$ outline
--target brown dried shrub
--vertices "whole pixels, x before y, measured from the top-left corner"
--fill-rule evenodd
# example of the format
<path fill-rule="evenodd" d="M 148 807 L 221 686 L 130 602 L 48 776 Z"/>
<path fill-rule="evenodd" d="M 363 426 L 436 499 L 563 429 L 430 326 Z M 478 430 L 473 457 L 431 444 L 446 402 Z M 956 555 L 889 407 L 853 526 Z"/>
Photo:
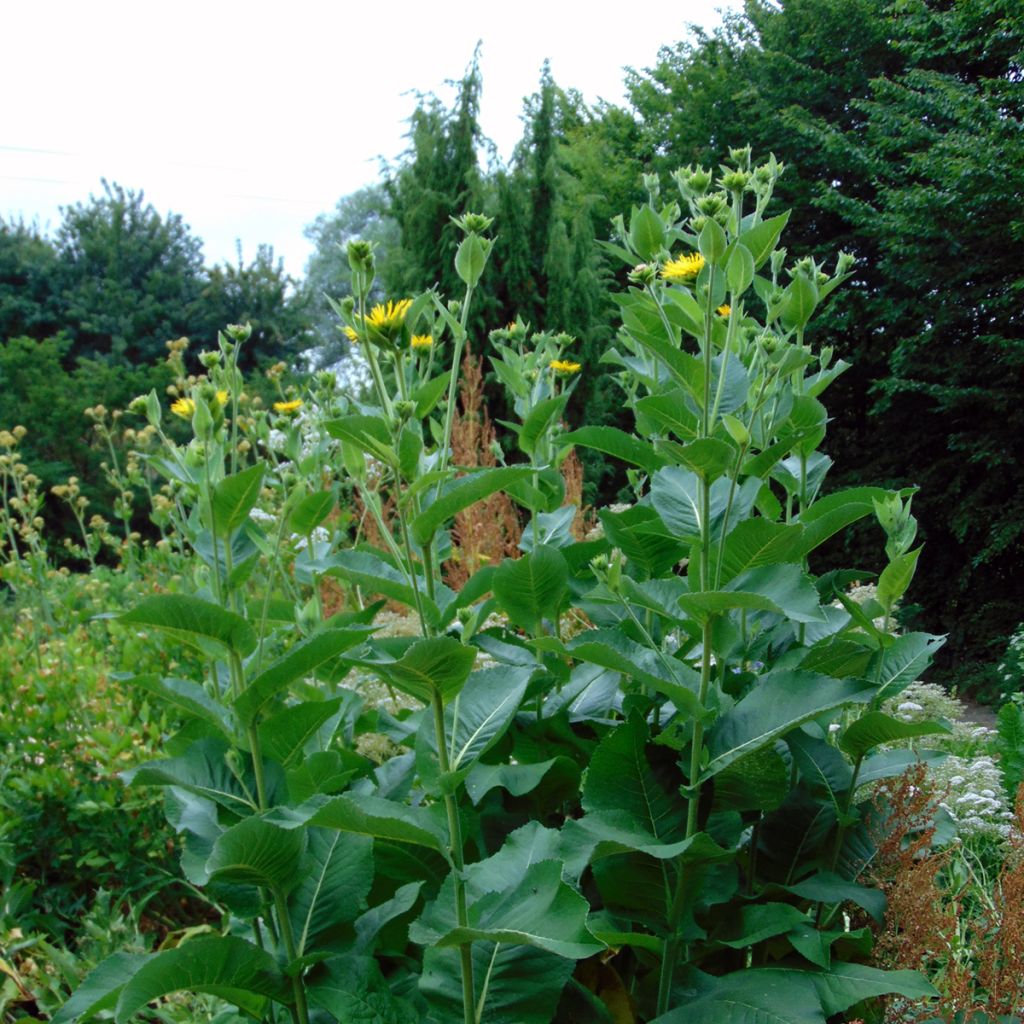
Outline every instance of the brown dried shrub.
<path fill-rule="evenodd" d="M 1015 807 L 1015 821 L 1009 837 L 1010 848 L 997 879 L 993 895 L 993 905 L 984 911 L 976 929 L 977 983 L 986 995 L 986 1010 L 991 1013 L 1010 1015 L 1024 1012 L 1024 784 L 1017 791 Z"/>
<path fill-rule="evenodd" d="M 458 591 L 481 566 L 498 563 L 505 557 L 518 557 L 518 544 L 523 530 L 514 504 L 504 492 L 498 492 L 473 505 L 456 516 L 452 530 L 452 555 L 444 566 L 446 583 Z M 480 359 L 467 352 L 463 362 L 460 390 L 460 408 L 454 417 L 452 432 L 452 455 L 454 464 L 465 468 L 494 467 L 498 463 L 491 446 L 496 439 L 495 431 L 484 402 L 483 374 Z"/>
<path fill-rule="evenodd" d="M 940 1016 L 946 1019 L 973 1005 L 970 963 L 964 963 L 960 938 L 961 893 L 947 891 L 940 877 L 950 858 L 950 852 L 931 849 L 935 833 L 934 814 L 941 797 L 928 782 L 925 764 L 919 763 L 887 787 L 880 789 L 875 804 L 875 821 L 871 838 L 878 850 L 872 868 L 872 881 L 883 889 L 888 901 L 884 926 L 876 939 L 874 958 L 877 965 L 886 969 L 909 969 L 922 971 L 941 992 L 939 1002 L 911 1003 L 901 998 L 891 998 L 886 1005 L 886 1022 L 906 1022 Z"/>

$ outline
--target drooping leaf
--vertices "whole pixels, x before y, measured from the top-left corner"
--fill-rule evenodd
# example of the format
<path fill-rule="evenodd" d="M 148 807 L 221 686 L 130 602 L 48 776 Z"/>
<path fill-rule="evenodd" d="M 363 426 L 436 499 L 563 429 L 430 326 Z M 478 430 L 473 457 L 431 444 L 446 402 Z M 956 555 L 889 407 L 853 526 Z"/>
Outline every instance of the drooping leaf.
<path fill-rule="evenodd" d="M 466 942 L 484 941 L 534 946 L 573 960 L 582 959 L 600 952 L 604 947 L 587 931 L 586 922 L 589 905 L 585 899 L 561 880 L 561 864 L 553 859 L 533 864 L 509 886 L 501 891 L 487 893 L 473 902 L 469 909 L 470 921 L 467 927 L 456 926 L 436 938 L 415 923 L 410 929 L 410 938 L 416 942 L 441 946 L 456 946 Z"/>
<path fill-rule="evenodd" d="M 272 700 L 292 683 L 311 674 L 320 666 L 367 639 L 373 632 L 372 627 L 355 626 L 343 629 L 326 629 L 296 643 L 283 655 L 264 669 L 248 683 L 247 687 L 234 703 L 234 707 L 245 724 L 253 723 Z"/>
<path fill-rule="evenodd" d="M 125 625 L 156 629 L 185 643 L 202 648 L 202 642 L 212 642 L 243 657 L 251 653 L 257 645 L 256 633 L 250 624 L 242 617 L 219 606 L 192 596 L 173 594 L 163 594 L 146 599 L 133 609 L 118 616 L 116 620 Z"/>
<path fill-rule="evenodd" d="M 420 640 L 412 644 L 398 660 L 387 662 L 361 662 L 397 689 L 426 703 L 430 702 L 433 694 L 438 693 L 445 704 L 457 695 L 468 678 L 476 659 L 476 650 L 451 637 L 442 636 Z"/>
<path fill-rule="evenodd" d="M 233 1003 L 246 1012 L 259 1017 L 268 998 L 284 1002 L 289 998 L 291 990 L 272 956 L 255 945 L 235 936 L 197 937 L 177 947 L 154 954 L 135 974 L 121 992 L 116 1009 L 116 1024 L 124 1024 L 154 999 L 182 990 L 212 994 Z"/>
<path fill-rule="evenodd" d="M 878 688 L 877 699 L 882 700 L 896 696 L 912 682 L 920 677 L 938 650 L 945 642 L 945 637 L 918 632 L 902 634 L 882 651 L 876 653 L 868 667 L 865 677 L 876 681 Z"/>
<path fill-rule="evenodd" d="M 529 456 L 533 454 L 539 441 L 545 434 L 553 423 L 557 422 L 561 415 L 570 396 L 569 392 L 565 392 L 560 395 L 538 402 L 522 424 L 518 439 L 520 449 Z"/>
<path fill-rule="evenodd" d="M 665 464 L 663 458 L 657 454 L 653 446 L 634 435 L 609 426 L 586 426 L 562 435 L 558 442 L 563 445 L 576 445 L 593 449 L 632 465 L 642 468 L 649 474 L 653 473 Z"/>
<path fill-rule="evenodd" d="M 944 721 L 929 721 L 907 722 L 892 717 L 880 711 L 869 711 L 850 724 L 843 733 L 840 739 L 840 747 L 853 758 L 862 758 L 875 747 L 892 741 L 942 733 L 948 734 L 952 731 L 949 723 Z"/>
<path fill-rule="evenodd" d="M 332 556 L 329 562 L 328 574 L 341 577 L 354 586 L 358 586 L 364 594 L 379 594 L 412 608 L 416 608 L 416 597 L 414 588 L 408 576 L 372 552 L 360 550 L 348 550 Z M 437 585 L 435 592 L 438 601 L 433 601 L 428 597 L 426 584 L 423 579 L 417 579 L 421 603 L 428 622 L 435 626 L 439 624 L 440 616 L 439 603 L 443 608 L 455 596 L 444 584 Z"/>
<path fill-rule="evenodd" d="M 545 620 L 555 622 L 568 598 L 569 569 L 565 558 L 558 549 L 547 545 L 539 545 L 531 552 L 518 559 L 504 561 L 493 576 L 492 589 L 499 606 L 514 624 L 520 626 L 533 636 L 539 633 Z"/>
<path fill-rule="evenodd" d="M 258 816 L 250 816 L 228 829 L 216 841 L 206 866 L 211 880 L 241 885 L 254 885 L 281 892 L 291 889 L 299 880 L 296 867 L 306 847 L 306 833 L 302 830 L 283 829 Z"/>
<path fill-rule="evenodd" d="M 269 813 L 266 820 L 285 828 L 299 828 L 304 825 L 318 826 L 430 849 L 443 854 L 447 852 L 446 831 L 434 812 L 425 807 L 413 807 L 380 797 L 363 794 L 352 794 L 329 797 L 316 796 L 296 808 L 280 807 Z"/>
<path fill-rule="evenodd" d="M 124 987 L 134 975 L 150 958 L 146 954 L 123 952 L 116 952 L 105 959 L 89 972 L 57 1013 L 52 1017 L 52 1024 L 72 1024 L 76 1021 L 90 1018 L 102 1011 L 113 1009 Z"/>
<path fill-rule="evenodd" d="M 815 674 L 796 671 L 762 676 L 755 689 L 722 715 L 711 729 L 708 741 L 710 759 L 701 774 L 701 779 L 709 778 L 744 755 L 773 742 L 797 726 L 824 712 L 848 704 L 864 702 L 871 694 L 870 685 L 858 680 L 838 680 Z"/>
<path fill-rule="evenodd" d="M 470 506 L 517 481 L 529 479 L 533 471 L 528 467 L 497 467 L 475 471 L 453 481 L 437 498 L 412 520 L 410 528 L 413 539 L 421 546 L 426 545 L 440 528 L 457 514 Z"/>

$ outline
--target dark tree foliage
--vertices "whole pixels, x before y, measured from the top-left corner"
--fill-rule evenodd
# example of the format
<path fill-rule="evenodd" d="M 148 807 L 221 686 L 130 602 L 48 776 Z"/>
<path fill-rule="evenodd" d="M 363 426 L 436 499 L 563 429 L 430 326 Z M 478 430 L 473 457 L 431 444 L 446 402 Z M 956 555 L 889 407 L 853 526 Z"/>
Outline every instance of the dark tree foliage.
<path fill-rule="evenodd" d="M 896 6 L 897 43 L 909 62 L 904 75 L 875 81 L 872 100 L 859 104 L 867 126 L 855 140 L 857 157 L 869 166 L 877 187 L 877 199 L 843 206 L 860 233 L 878 245 L 886 315 L 895 329 L 887 373 L 878 382 L 877 428 L 888 441 L 876 447 L 891 476 L 903 475 L 923 488 L 917 505 L 930 543 L 915 592 L 950 633 L 954 649 L 984 656 L 986 642 L 995 638 L 993 657 L 1021 618 L 1019 566 L 1024 555 L 1024 331 L 1020 255 L 1024 232 L 1024 8 L 1008 0 L 975 0 L 958 4 L 913 1 Z"/>
<path fill-rule="evenodd" d="M 910 596 L 924 606 L 929 624 L 940 622 L 952 633 L 945 660 L 984 656 L 987 641 L 999 642 L 1019 618 L 1020 585 L 1010 568 L 1020 557 L 1021 477 L 1018 437 L 1021 402 L 1020 272 L 1015 259 L 1021 240 L 1021 57 L 1023 8 L 1014 0 L 751 0 L 712 34 L 696 32 L 685 42 L 662 50 L 656 67 L 630 76 L 629 85 L 643 139 L 642 156 L 662 172 L 692 161 L 715 165 L 729 146 L 751 143 L 756 153 L 773 152 L 790 166 L 778 189 L 779 205 L 794 208 L 788 236 L 792 258 L 843 247 L 859 256 L 855 287 L 843 290 L 819 321 L 816 336 L 854 364 L 833 390 L 831 448 L 849 484 L 865 477 L 923 487 L 915 504 L 929 548 Z"/>
<path fill-rule="evenodd" d="M 191 333 L 203 284 L 203 266 L 201 244 L 178 214 L 161 218 L 153 206 L 145 202 L 144 194 L 104 182 L 104 195 L 64 209 L 62 222 L 55 237 L 59 266 L 59 310 L 72 341 L 72 357 L 102 356 L 135 364 L 162 358 L 166 340 Z"/>
<path fill-rule="evenodd" d="M 387 267 L 385 284 L 395 292 L 413 292 L 436 286 L 447 296 L 461 296 L 463 289 L 452 264 L 461 234 L 450 218 L 482 208 L 483 183 L 477 160 L 477 147 L 483 142 L 478 120 L 481 86 L 478 49 L 459 86 L 454 108 L 449 111 L 436 96 L 422 96 L 410 122 L 410 147 L 385 184 L 391 201 L 390 215 L 399 225 L 401 246 Z"/>
<path fill-rule="evenodd" d="M 237 265 L 228 264 L 218 265 L 207 271 L 196 312 L 199 338 L 211 348 L 218 331 L 233 323 L 250 323 L 253 333 L 240 351 L 239 364 L 243 370 L 294 356 L 313 341 L 306 295 L 285 272 L 282 259 L 275 261 L 272 246 L 260 245 L 253 261 L 245 265 L 239 249 Z"/>
<path fill-rule="evenodd" d="M 33 228 L 22 223 L 7 224 L 0 220 L 0 338 L 20 336 L 44 337 L 55 334 L 64 326 L 58 312 L 58 260 L 52 245 Z"/>

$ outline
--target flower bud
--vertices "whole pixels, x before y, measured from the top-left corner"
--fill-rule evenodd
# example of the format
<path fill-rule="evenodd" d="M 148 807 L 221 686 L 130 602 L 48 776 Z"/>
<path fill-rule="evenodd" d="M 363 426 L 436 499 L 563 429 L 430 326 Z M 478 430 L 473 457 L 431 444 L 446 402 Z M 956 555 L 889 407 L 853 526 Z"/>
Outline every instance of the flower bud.
<path fill-rule="evenodd" d="M 459 218 L 450 218 L 452 222 L 466 233 L 472 233 L 479 234 L 487 230 L 493 222 L 493 218 L 488 217 L 482 214 L 468 212 Z"/>
<path fill-rule="evenodd" d="M 739 169 L 746 170 L 750 168 L 751 154 L 751 147 L 749 144 L 744 147 L 729 148 L 729 159 L 732 164 Z"/>
<path fill-rule="evenodd" d="M 647 287 L 653 285 L 657 278 L 657 266 L 645 263 L 641 263 L 636 265 L 628 274 L 629 281 L 642 287 Z"/>
<path fill-rule="evenodd" d="M 207 369 L 211 369 L 217 367 L 221 362 L 221 353 L 213 351 L 205 351 L 199 354 L 199 360 L 202 366 Z"/>
<path fill-rule="evenodd" d="M 745 171 L 730 171 L 723 175 L 720 180 L 720 185 L 729 192 L 743 192 L 747 187 L 750 181 L 750 174 Z"/>
<path fill-rule="evenodd" d="M 251 324 L 247 323 L 243 325 L 235 324 L 229 324 L 226 329 L 225 333 L 237 344 L 241 344 L 248 340 L 252 332 Z"/>

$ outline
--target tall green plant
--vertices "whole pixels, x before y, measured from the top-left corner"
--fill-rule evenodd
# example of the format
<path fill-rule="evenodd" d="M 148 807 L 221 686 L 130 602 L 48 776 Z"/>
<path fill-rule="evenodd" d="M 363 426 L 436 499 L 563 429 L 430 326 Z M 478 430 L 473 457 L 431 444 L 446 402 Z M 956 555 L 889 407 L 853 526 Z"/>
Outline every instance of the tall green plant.
<path fill-rule="evenodd" d="M 245 465 L 237 434 L 241 328 L 209 362 L 213 379 L 175 407 L 191 418 L 194 438 L 160 465 L 181 484 L 181 527 L 194 551 L 194 593 L 157 595 L 118 617 L 127 628 L 159 630 L 205 655 L 205 680 L 137 679 L 193 718 L 164 759 L 133 771 L 133 782 L 168 786 L 169 818 L 185 836 L 185 872 L 231 912 L 232 927 L 141 959 L 113 957 L 91 975 L 56 1018 L 62 1024 L 110 1009 L 125 1022 L 152 1000 L 181 988 L 216 993 L 258 1019 L 534 1023 L 577 1020 L 754 1021 L 763 1017 L 817 1024 L 874 995 L 926 996 L 934 990 L 916 974 L 868 968 L 871 931 L 845 914 L 879 918 L 885 899 L 861 879 L 887 817 L 860 798 L 864 785 L 902 772 L 914 755 L 884 744 L 945 726 L 890 718 L 879 707 L 921 673 L 940 638 L 881 629 L 912 577 L 917 555 L 907 497 L 869 486 L 820 496 L 830 461 L 820 450 L 828 419 L 819 397 L 845 367 L 805 341 L 811 314 L 851 269 L 845 256 L 831 275 L 809 260 L 788 268 L 778 241 L 787 217 L 766 215 L 779 165 L 752 166 L 744 149 L 718 179 L 700 168 L 678 174 L 682 203 L 658 204 L 655 182 L 611 248 L 632 267 L 613 363 L 636 431 L 593 426 L 562 433 L 558 339 L 506 328 L 493 367 L 510 390 L 523 461 L 466 472 L 452 463 L 451 422 L 472 300 L 491 253 L 488 218 L 464 214 L 454 264 L 465 293 L 458 303 L 432 293 L 369 305 L 375 273 L 372 245 L 351 244 L 352 295 L 336 308 L 372 370 L 373 397 L 332 408 L 324 425 L 383 547 L 312 542 L 333 503 L 274 463 Z M 532 515 L 521 557 L 479 569 L 457 593 L 441 577 L 453 517 L 500 488 Z M 578 543 L 565 525 L 553 467 L 573 443 L 627 463 L 636 503 L 600 512 L 603 536 Z M 889 561 L 875 607 L 856 606 L 843 593 L 853 574 L 812 575 L 814 550 L 853 522 L 875 514 L 887 532 Z M 373 636 L 378 594 L 411 610 L 417 636 Z M 379 677 L 401 701 L 372 708 L 338 682 L 351 671 Z M 327 619 L 306 589 L 330 575 L 349 587 L 351 607 Z M 277 527 L 265 530 L 251 514 L 268 490 L 280 493 Z M 397 753 L 377 765 L 358 752 L 368 732 L 388 739 Z M 288 566 L 283 540 L 292 532 L 308 537 L 307 555 Z"/>

